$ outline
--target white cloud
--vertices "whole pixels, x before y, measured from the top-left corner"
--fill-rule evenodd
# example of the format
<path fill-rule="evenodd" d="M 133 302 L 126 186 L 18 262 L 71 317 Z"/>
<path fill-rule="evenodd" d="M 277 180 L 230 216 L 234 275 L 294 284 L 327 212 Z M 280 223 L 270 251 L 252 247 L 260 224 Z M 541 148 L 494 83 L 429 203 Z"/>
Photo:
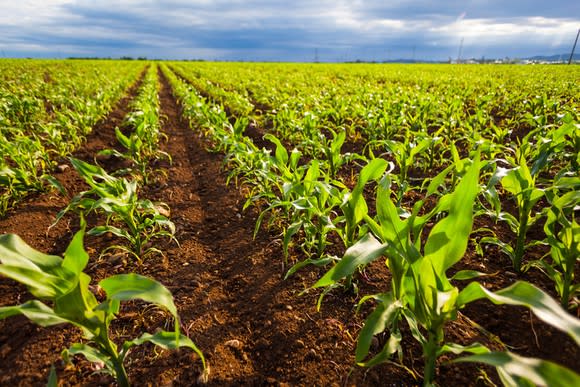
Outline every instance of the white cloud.
<path fill-rule="evenodd" d="M 0 26 L 30 26 L 42 24 L 48 21 L 57 19 L 63 21 L 67 21 L 71 17 L 62 11 L 62 5 L 75 3 L 71 0 L 22 0 L 18 1 L 0 1 L 1 14 L 0 12 Z"/>
<path fill-rule="evenodd" d="M 523 38 L 534 41 L 539 45 L 546 44 L 559 44 L 572 35 L 578 26 L 578 22 L 573 20 L 565 19 L 551 19 L 540 17 L 532 17 L 528 18 L 517 18 L 504 20 L 490 19 L 463 19 L 450 24 L 432 27 L 430 32 L 452 39 L 457 39 L 457 37 L 462 37 L 485 44 L 501 44 L 506 45 L 520 42 Z"/>

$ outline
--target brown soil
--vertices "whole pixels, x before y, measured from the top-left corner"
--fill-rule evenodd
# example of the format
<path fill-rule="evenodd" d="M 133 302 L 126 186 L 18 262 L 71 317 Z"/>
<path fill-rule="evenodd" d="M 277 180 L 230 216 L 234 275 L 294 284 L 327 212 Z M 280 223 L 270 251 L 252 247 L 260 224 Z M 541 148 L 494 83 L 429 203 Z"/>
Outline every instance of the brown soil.
<path fill-rule="evenodd" d="M 320 311 L 316 310 L 317 292 L 299 293 L 320 278 L 322 270 L 306 269 L 285 281 L 281 245 L 275 236 L 262 232 L 252 239 L 256 212 L 241 210 L 245 199 L 240 190 L 225 185 L 226 174 L 221 168 L 223 156 L 207 153 L 203 139 L 180 118 L 180 111 L 166 79 L 160 73 L 163 128 L 169 139 L 162 148 L 173 156 L 173 164 L 165 165 L 168 175 L 143 190 L 142 195 L 169 204 L 179 245 L 168 241 L 159 241 L 167 256 L 151 256 L 140 266 L 127 257 L 116 255 L 99 259 L 99 252 L 113 240 L 105 238 L 86 237 L 86 244 L 92 260 L 87 271 L 95 282 L 118 272 L 136 272 L 155 278 L 172 291 L 179 311 L 183 330 L 203 351 L 211 367 L 209 386 L 248 385 L 356 385 L 407 386 L 421 383 L 399 366 L 385 364 L 368 370 L 354 366 L 356 338 L 368 309 L 363 308 L 359 316 L 353 312 L 358 296 L 338 290 L 327 295 Z M 45 385 L 51 364 L 56 364 L 60 382 L 65 385 L 105 385 L 113 383 L 111 379 L 94 373 L 94 367 L 81 357 L 66 367 L 60 359 L 60 351 L 82 338 L 80 332 L 70 327 L 39 328 L 21 316 L 0 321 L 0 385 Z M 524 310 L 478 302 L 466 309 L 464 315 L 448 327 L 447 338 L 466 345 L 476 340 L 491 344 L 495 335 L 520 354 L 550 359 L 580 371 L 578 347 L 564 335 L 544 325 Z M 0 233 L 17 233 L 38 250 L 61 255 L 79 224 L 76 216 L 68 216 L 47 232 L 58 211 L 66 205 L 68 199 L 53 193 L 30 198 L 0 221 Z M 190 350 L 167 352 L 143 345 L 132 352 L 126 364 L 133 385 L 193 385 L 201 372 L 201 363 Z M 127 303 L 113 325 L 113 334 L 118 342 L 161 328 L 168 329 L 169 323 L 164 312 L 138 303 Z M 98 125 L 77 157 L 89 160 L 101 149 L 115 145 L 114 130 L 128 110 L 127 103 L 136 91 L 134 87 L 131 92 L 102 123 Z M 497 382 L 495 371 L 473 365 L 445 364 L 442 358 L 438 380 L 441 385 L 485 385 L 483 371 Z M 474 254 L 465 260 L 464 267 L 498 274 L 486 280 L 493 289 L 513 283 L 514 275 L 505 270 L 510 263 L 492 248 L 484 261 Z M 362 295 L 387 290 L 389 278 L 383 264 L 377 261 L 359 278 Z M 14 305 L 29 298 L 25 288 L 8 279 L 0 278 L 0 305 Z M 420 374 L 422 370 L 421 350 L 407 331 L 404 346 L 404 364 Z M 83 188 L 83 183 L 70 166 L 57 176 L 72 195 Z M 99 160 L 108 168 L 119 167 L 115 160 Z M 488 329 L 489 335 L 475 328 L 469 318 Z M 550 287 L 543 277 L 535 276 L 533 282 Z M 374 350 L 386 339 L 380 336 Z"/>

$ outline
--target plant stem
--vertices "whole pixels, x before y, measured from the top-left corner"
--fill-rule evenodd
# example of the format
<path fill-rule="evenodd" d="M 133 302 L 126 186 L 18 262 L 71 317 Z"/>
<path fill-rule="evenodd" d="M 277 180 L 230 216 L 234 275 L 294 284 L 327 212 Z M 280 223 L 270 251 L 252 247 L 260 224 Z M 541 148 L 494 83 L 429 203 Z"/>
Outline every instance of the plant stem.
<path fill-rule="evenodd" d="M 118 382 L 119 387 L 128 387 L 130 386 L 128 376 L 124 367 L 121 360 L 117 357 L 112 359 L 115 368 L 116 374 L 117 384 Z"/>
<path fill-rule="evenodd" d="M 514 269 L 517 273 L 521 273 L 521 266 L 522 260 L 524 253 L 526 236 L 530 211 L 525 207 L 520 214 L 518 234 L 514 254 L 514 259 L 513 261 Z"/>
<path fill-rule="evenodd" d="M 437 353 L 439 348 L 439 344 L 443 338 L 443 330 L 438 326 L 429 330 L 428 337 L 428 341 L 423 347 L 425 363 L 424 372 L 424 379 L 423 386 L 432 386 L 436 375 L 436 367 Z"/>
<path fill-rule="evenodd" d="M 563 287 L 562 285 L 561 303 L 562 307 L 566 310 L 568 310 L 569 305 L 570 291 L 570 286 L 572 282 L 572 276 L 574 268 L 574 266 L 573 265 L 570 271 L 570 268 L 567 264 L 565 267 L 564 274 Z"/>
<path fill-rule="evenodd" d="M 101 352 L 108 354 L 113 364 L 116 379 L 119 387 L 128 387 L 130 386 L 127 374 L 125 369 L 123 365 L 123 360 L 124 356 L 120 356 L 115 345 L 108 337 L 108 324 L 104 324 L 106 325 L 102 327 L 100 335 L 98 335 L 99 339 L 97 342 L 103 350 Z"/>

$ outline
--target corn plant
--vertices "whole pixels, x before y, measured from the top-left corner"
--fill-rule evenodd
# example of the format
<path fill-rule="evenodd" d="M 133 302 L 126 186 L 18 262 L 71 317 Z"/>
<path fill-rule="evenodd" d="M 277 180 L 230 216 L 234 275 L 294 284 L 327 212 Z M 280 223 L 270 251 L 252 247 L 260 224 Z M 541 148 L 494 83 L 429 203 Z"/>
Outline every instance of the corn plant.
<path fill-rule="evenodd" d="M 159 142 L 163 135 L 160 129 L 159 112 L 159 103 L 157 85 L 157 76 L 156 67 L 152 66 L 148 72 L 137 98 L 132 103 L 132 111 L 125 116 L 124 125 L 131 132 L 126 135 L 117 127 L 115 130 L 116 138 L 126 151 L 120 152 L 113 149 L 109 149 L 99 152 L 100 154 L 111 155 L 129 160 L 134 164 L 137 171 L 144 184 L 148 184 L 150 174 L 151 176 L 150 165 L 151 161 L 165 158 L 171 160 L 170 155 L 159 148 Z"/>
<path fill-rule="evenodd" d="M 303 178 L 286 185 L 281 196 L 272 200 L 270 206 L 263 211 L 260 216 L 280 207 L 287 218 L 283 218 L 283 223 L 289 226 L 284 226 L 283 237 L 283 250 L 286 261 L 288 254 L 288 249 L 292 238 L 302 230 L 303 238 L 300 246 L 309 257 L 314 253 L 318 259 L 324 252 L 328 243 L 328 234 L 336 229 L 334 218 L 342 199 L 342 193 L 338 187 L 330 182 L 328 176 L 321 177 L 320 165 L 317 160 L 312 160 L 304 174 Z"/>
<path fill-rule="evenodd" d="M 358 155 L 347 153 L 345 154 L 341 153 L 341 149 L 346 139 L 346 130 L 341 130 L 335 131 L 331 129 L 328 129 L 333 138 L 327 138 L 323 133 L 319 133 L 317 137 L 306 137 L 301 141 L 301 145 L 307 154 L 311 154 L 320 159 L 325 161 L 324 166 L 331 178 L 336 178 L 338 172 L 343 165 L 355 159 Z"/>
<path fill-rule="evenodd" d="M 3 155 L 0 159 L 0 216 L 5 215 L 8 209 L 15 203 L 31 192 L 42 192 L 47 190 L 48 186 L 57 187 L 62 193 L 63 189 L 57 180 L 45 171 L 52 165 L 47 151 L 38 138 L 28 137 L 21 133 L 12 137 L 10 141 L 0 135 L 0 151 Z"/>
<path fill-rule="evenodd" d="M 362 169 L 360 173 L 356 184 L 352 191 L 343 194 L 343 200 L 341 206 L 342 214 L 336 221 L 336 223 L 344 223 L 343 227 L 336 229 L 346 247 L 352 246 L 358 238 L 366 233 L 366 228 L 364 228 L 363 220 L 368 214 L 368 206 L 362 192 L 369 181 L 378 181 L 386 173 L 389 163 L 379 157 L 368 162 Z M 389 173 L 392 169 L 393 168 L 389 168 Z"/>
<path fill-rule="evenodd" d="M 276 145 L 275 153 L 269 157 L 269 162 L 263 170 L 256 171 L 265 179 L 266 183 L 252 199 L 266 201 L 267 207 L 260 214 L 256 222 L 254 236 L 258 232 L 265 216 L 270 213 L 278 213 L 272 219 L 284 220 L 289 226 L 284 228 L 283 234 L 284 244 L 285 262 L 288 254 L 288 246 L 291 238 L 304 225 L 300 221 L 303 214 L 301 210 L 310 209 L 312 205 L 307 198 L 314 188 L 314 184 L 320 173 L 318 162 L 310 166 L 306 165 L 300 166 L 299 163 L 301 152 L 295 149 L 289 154 L 278 138 L 270 134 L 264 137 Z"/>
<path fill-rule="evenodd" d="M 26 285 L 35 299 L 16 306 L 0 307 L 0 318 L 7 318 L 14 315 L 22 314 L 35 323 L 44 327 L 62 324 L 71 324 L 81 329 L 86 342 L 72 344 L 68 350 L 63 351 L 63 356 L 66 360 L 69 355 L 83 355 L 90 361 L 104 364 L 104 371 L 114 377 L 120 386 L 128 386 L 129 382 L 124 362 L 132 347 L 149 342 L 165 349 L 174 349 L 185 347 L 192 349 L 201 358 L 205 376 L 209 372 L 203 354 L 189 338 L 180 333 L 178 313 L 171 294 L 164 286 L 152 279 L 134 273 L 114 275 L 100 281 L 97 286 L 105 292 L 105 298 L 100 304 L 90 289 L 91 277 L 83 272 L 88 262 L 89 257 L 83 247 L 84 225 L 75 235 L 64 254 L 64 258 L 39 252 L 28 245 L 18 235 L 8 234 L 0 236 L 0 274 L 4 275 Z M 120 303 L 137 299 L 156 304 L 168 311 L 174 323 L 174 332 L 160 331 L 154 334 L 144 333 L 139 337 L 125 342 L 119 347 L 113 340 L 110 330 L 110 325 L 120 310 Z"/>
<path fill-rule="evenodd" d="M 515 167 L 519 166 L 524 162 L 528 164 L 531 176 L 536 176 L 550 164 L 556 161 L 558 156 L 563 156 L 570 159 L 572 163 L 578 158 L 573 152 L 579 150 L 580 138 L 577 133 L 578 129 L 569 116 L 565 116 L 567 122 L 563 124 L 557 129 L 554 128 L 548 132 L 543 125 L 531 131 L 520 141 L 518 140 L 517 146 L 512 147 L 510 152 L 506 155 L 506 160 Z M 569 150 L 573 150 L 572 155 Z M 514 156 L 509 156 L 511 152 Z"/>
<path fill-rule="evenodd" d="M 104 213 L 107 217 L 106 224 L 96 226 L 88 231 L 88 235 L 101 235 L 109 232 L 130 242 L 128 247 L 117 245 L 110 246 L 109 249 L 117 248 L 129 252 L 140 262 L 147 255 L 153 253 L 163 253 L 158 249 L 149 245 L 152 240 L 162 237 L 166 237 L 177 242 L 174 236 L 176 226 L 161 212 L 168 213 L 167 206 L 163 203 L 155 204 L 149 200 L 138 198 L 137 187 L 137 182 L 111 176 L 99 166 L 90 164 L 78 159 L 70 158 L 71 163 L 92 189 L 80 193 L 73 198 L 67 207 L 60 211 L 57 217 L 56 223 L 69 211 L 73 210 L 83 214 L 94 212 Z"/>
<path fill-rule="evenodd" d="M 533 213 L 535 205 L 543 198 L 550 187 L 542 188 L 540 177 L 540 172 L 546 169 L 556 156 L 571 147 L 571 138 L 574 138 L 575 126 L 569 122 L 552 132 L 547 136 L 541 135 L 545 128 L 541 126 L 532 131 L 524 137 L 519 146 L 511 150 L 513 157 L 508 154 L 503 162 L 507 162 L 515 167 L 506 169 L 498 167 L 488 186 L 487 193 L 488 200 L 494 209 L 488 213 L 500 220 L 505 221 L 516 235 L 516 240 L 513 246 L 495 237 L 482 238 L 481 243 L 489 243 L 498 245 L 502 251 L 510 258 L 516 271 L 521 273 L 522 267 L 522 261 L 527 247 L 526 240 L 527 230 L 544 216 L 540 211 Z M 514 216 L 506 211 L 501 211 L 501 202 L 494 186 L 499 181 L 503 189 L 514 197 L 518 213 Z"/>
<path fill-rule="evenodd" d="M 121 66 L 112 63 L 78 62 L 73 66 L 62 62 L 47 63 L 31 62 L 24 66 L 20 66 L 1 64 L 2 81 L 0 88 L 0 213 L 5 213 L 9 208 L 32 192 L 41 192 L 47 189 L 46 181 L 56 186 L 56 180 L 50 177 L 51 170 L 56 165 L 56 161 L 68 155 L 82 144 L 95 123 L 111 108 L 115 101 L 121 97 L 128 85 L 136 79 L 139 70 L 138 66 Z M 97 70 L 101 66 L 107 69 L 103 72 Z M 49 75 L 50 83 L 42 79 Z"/>
<path fill-rule="evenodd" d="M 580 284 L 574 282 L 574 272 L 580 260 L 580 227 L 576 219 L 575 211 L 577 211 L 580 200 L 580 193 L 577 189 L 559 196 L 555 194 L 549 194 L 551 205 L 547 210 L 547 215 L 544 229 L 550 249 L 551 263 L 544 258 L 530 263 L 530 265 L 540 268 L 554 283 L 556 291 L 560 297 L 561 303 L 564 308 L 568 308 L 573 300 L 578 304 L 576 297 L 580 292 Z"/>
<path fill-rule="evenodd" d="M 491 180 L 487 190 L 488 198 L 495 209 L 495 212 L 490 212 L 491 215 L 501 220 L 506 221 L 510 228 L 516 235 L 516 241 L 514 247 L 496 237 L 485 237 L 481 239 L 480 243 L 488 243 L 498 245 L 501 249 L 511 260 L 514 268 L 518 273 L 522 271 L 522 261 L 526 247 L 526 237 L 529 227 L 542 217 L 541 212 L 533 214 L 532 212 L 537 202 L 544 196 L 545 190 L 536 186 L 536 176 L 531 174 L 526 162 L 523 159 L 518 167 L 511 169 L 497 168 L 496 172 Z M 516 217 L 509 213 L 501 210 L 501 204 L 500 199 L 492 185 L 499 180 L 503 189 L 514 196 L 517 207 L 518 213 Z"/>
<path fill-rule="evenodd" d="M 356 269 L 386 255 L 386 263 L 392 276 L 390 292 L 364 297 L 359 305 L 371 299 L 377 301 L 374 311 L 368 317 L 360 333 L 356 351 L 356 360 L 359 365 L 371 366 L 388 360 L 397 352 L 401 361 L 401 332 L 399 325 L 403 319 L 407 322 L 414 338 L 422 345 L 425 363 L 423 377 L 426 387 L 435 381 L 437 359 L 441 354 L 458 350 L 479 353 L 487 350 L 478 343 L 470 347 L 447 346 L 443 332 L 447 323 L 455 319 L 461 308 L 476 299 L 487 298 L 494 302 L 528 306 L 542 319 L 571 334 L 580 343 L 580 322 L 570 316 L 543 292 L 528 283 L 520 282 L 508 288 L 492 293 L 473 281 L 463 290 L 452 284 L 451 279 L 462 280 L 471 279 L 482 274 L 471 271 L 460 271 L 448 279 L 446 272 L 461 259 L 467 247 L 473 219 L 473 203 L 479 191 L 478 179 L 480 167 L 478 155 L 452 194 L 442 196 L 433 210 L 423 216 L 418 215 L 424 201 L 417 202 L 410 213 L 401 213 L 390 198 L 391 194 L 388 181 L 383 181 L 377 192 L 377 221 L 366 215 L 371 232 L 363 236 L 357 243 L 347 250 L 343 258 L 318 281 L 314 284 L 313 288 L 333 286 L 339 281 L 352 275 Z M 381 352 L 367 361 L 373 335 L 387 330 L 392 334 Z M 428 221 L 444 213 L 448 214 L 433 226 L 424 245 L 421 241 L 421 234 Z M 442 176 L 428 186 L 427 196 L 434 193 Z"/>
<path fill-rule="evenodd" d="M 385 147 L 387 155 L 392 156 L 398 169 L 396 176 L 396 181 L 398 188 L 398 196 L 400 200 L 406 192 L 412 188 L 411 180 L 409 176 L 410 169 L 416 164 L 418 157 L 429 151 L 430 147 L 434 146 L 434 141 L 439 141 L 426 137 L 414 142 L 412 137 L 408 131 L 403 141 L 389 140 L 378 140 L 374 141 L 368 145 L 372 156 L 372 150 L 378 147 Z"/>

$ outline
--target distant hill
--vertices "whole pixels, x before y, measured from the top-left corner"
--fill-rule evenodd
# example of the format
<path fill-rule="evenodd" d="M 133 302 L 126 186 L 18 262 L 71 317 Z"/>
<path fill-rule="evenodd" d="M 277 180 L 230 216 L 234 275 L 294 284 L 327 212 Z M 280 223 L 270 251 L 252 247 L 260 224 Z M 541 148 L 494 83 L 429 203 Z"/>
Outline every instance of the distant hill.
<path fill-rule="evenodd" d="M 566 54 L 560 54 L 547 56 L 545 55 L 540 55 L 524 58 L 523 59 L 531 60 L 536 61 L 552 61 L 550 62 L 559 61 L 568 61 L 570 56 L 570 52 Z M 575 53 L 573 57 L 573 61 L 580 61 L 580 54 L 576 53 Z"/>

